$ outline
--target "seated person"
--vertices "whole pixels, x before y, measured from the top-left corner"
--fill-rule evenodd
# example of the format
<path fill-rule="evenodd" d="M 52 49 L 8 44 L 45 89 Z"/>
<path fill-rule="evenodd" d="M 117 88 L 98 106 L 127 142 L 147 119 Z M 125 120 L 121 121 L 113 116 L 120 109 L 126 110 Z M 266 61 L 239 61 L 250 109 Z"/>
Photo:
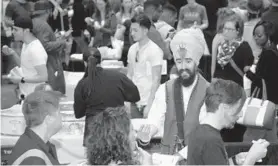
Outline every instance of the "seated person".
<path fill-rule="evenodd" d="M 142 149 L 137 146 L 135 133 L 132 126 L 130 118 L 125 107 L 116 107 L 114 108 L 108 108 L 94 117 L 89 124 L 89 132 L 88 136 L 86 140 L 87 150 L 87 159 L 89 165 L 111 165 L 109 164 L 118 165 L 136 165 L 140 164 L 144 165 L 148 165 L 152 164 L 152 156 Z"/>
<path fill-rule="evenodd" d="M 57 157 L 56 150 L 55 146 L 49 142 L 50 138 L 54 135 L 61 129 L 62 125 L 62 121 L 61 116 L 59 110 L 59 100 L 61 93 L 53 91 L 44 91 L 40 90 L 32 93 L 25 98 L 22 109 L 26 124 L 26 128 L 24 133 L 20 137 L 13 149 L 10 158 L 8 162 L 9 165 L 60 165 Z"/>
<path fill-rule="evenodd" d="M 239 85 L 232 81 L 217 79 L 213 80 L 209 87 L 207 88 L 205 102 L 207 109 L 207 114 L 205 118 L 199 126 L 190 134 L 188 144 L 188 153 L 187 164 L 192 165 L 227 165 L 231 164 L 236 165 L 254 165 L 257 161 L 266 156 L 267 148 L 270 143 L 265 140 L 260 139 L 257 141 L 255 141 L 250 149 L 247 153 L 243 152 L 229 159 L 228 158 L 224 143 L 221 137 L 220 131 L 224 128 L 232 128 L 241 115 L 240 111 L 246 99 L 246 96 L 243 88 Z"/>

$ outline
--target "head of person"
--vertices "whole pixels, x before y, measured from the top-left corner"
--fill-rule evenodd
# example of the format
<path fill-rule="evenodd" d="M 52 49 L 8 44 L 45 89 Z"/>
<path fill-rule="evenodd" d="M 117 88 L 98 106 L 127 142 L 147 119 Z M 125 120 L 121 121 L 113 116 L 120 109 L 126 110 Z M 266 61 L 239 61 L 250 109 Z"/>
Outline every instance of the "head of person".
<path fill-rule="evenodd" d="M 244 27 L 244 23 L 241 17 L 236 14 L 234 14 L 226 19 L 225 23 L 223 25 L 223 31 L 222 33 L 225 39 L 230 41 L 242 38 Z"/>
<path fill-rule="evenodd" d="M 37 129 L 44 132 L 44 137 L 48 138 L 48 139 L 52 137 L 54 135 L 61 129 L 62 125 L 62 119 L 59 108 L 59 101 L 61 96 L 62 96 L 60 92 L 53 91 L 49 91 L 37 90 L 39 91 L 35 91 L 27 96 L 24 101 L 22 108 L 22 110 L 26 124 L 26 127 L 32 129 Z"/>
<path fill-rule="evenodd" d="M 217 31 L 218 33 L 222 33 L 223 31 L 224 24 L 226 21 L 226 19 L 235 14 L 236 14 L 232 9 L 225 7 L 224 8 L 220 8 L 217 13 Z"/>
<path fill-rule="evenodd" d="M 152 20 L 150 21 L 157 22 L 161 14 L 162 10 L 162 5 L 160 1 L 158 0 L 148 0 L 144 2 L 144 13 Z"/>
<path fill-rule="evenodd" d="M 213 114 L 216 119 L 215 120 L 224 128 L 233 128 L 233 127 L 236 122 L 241 116 L 241 110 L 243 106 L 246 99 L 246 95 L 244 90 L 241 86 L 234 82 L 229 80 L 217 79 L 213 79 L 210 85 L 207 89 L 206 92 L 205 103 L 207 110 L 207 112 Z"/>
<path fill-rule="evenodd" d="M 147 35 L 151 26 L 151 22 L 149 18 L 145 15 L 142 13 L 136 15 L 131 19 L 131 23 L 130 32 L 132 37 L 135 42 L 137 42 L 147 37 Z"/>
<path fill-rule="evenodd" d="M 46 21 L 47 21 L 50 16 L 52 13 L 52 4 L 50 2 L 46 1 L 45 1 L 39 0 L 41 1 L 37 1 L 34 5 L 34 11 L 32 13 L 32 17 L 37 18 L 37 17 Z"/>
<path fill-rule="evenodd" d="M 159 19 L 166 22 L 167 23 L 173 27 L 174 27 L 175 24 L 177 20 L 177 9 L 175 8 L 176 7 L 170 4 L 165 4 L 167 5 L 164 5 L 162 14 L 161 15 Z"/>
<path fill-rule="evenodd" d="M 198 72 L 198 68 L 199 62 L 201 58 L 204 53 L 206 44 L 204 38 L 202 38 L 202 32 L 197 29 L 185 29 L 180 31 L 175 35 L 170 44 L 171 49 L 173 53 L 174 60 L 178 71 L 179 76 L 179 80 L 180 80 L 183 86 L 187 87 L 193 84 L 194 81 Z"/>
<path fill-rule="evenodd" d="M 273 6 L 278 6 L 278 0 L 271 0 L 272 3 L 270 4 Z"/>
<path fill-rule="evenodd" d="M 129 12 L 130 13 L 131 13 L 134 6 L 134 4 L 133 0 L 121 0 L 121 9 L 122 13 L 124 10 L 128 10 Z"/>
<path fill-rule="evenodd" d="M 24 41 L 26 37 L 29 37 L 32 33 L 33 26 L 32 19 L 29 17 L 18 17 L 14 22 L 13 31 L 12 31 L 14 38 L 15 41 Z"/>
<path fill-rule="evenodd" d="M 268 43 L 269 45 L 270 43 L 271 38 L 273 41 L 273 37 L 275 34 L 275 27 L 271 22 L 263 21 L 259 21 L 255 26 L 253 30 L 253 36 L 255 41 L 258 46 L 262 47 L 266 47 Z"/>
<path fill-rule="evenodd" d="M 249 20 L 254 19 L 260 17 L 261 13 L 263 9 L 263 4 L 262 0 L 248 0 L 247 2 L 247 6 L 246 6 L 248 13 L 248 18 Z"/>
<path fill-rule="evenodd" d="M 108 108 L 102 112 L 96 115 L 88 124 L 89 128 L 89 133 L 86 139 L 87 155 L 89 165 L 107 165 L 112 163 L 116 163 L 120 162 L 125 165 L 130 165 L 135 164 L 133 158 L 133 151 L 136 147 L 136 136 L 131 123 L 130 118 L 127 113 L 126 107 L 116 107 L 114 108 Z"/>
<path fill-rule="evenodd" d="M 101 12 L 105 11 L 105 16 L 107 16 L 109 12 L 110 13 L 112 11 L 111 6 L 109 2 L 109 0 L 94 0 L 95 7 L 95 11 L 94 16 L 96 20 L 101 21 L 102 17 L 101 19 Z"/>

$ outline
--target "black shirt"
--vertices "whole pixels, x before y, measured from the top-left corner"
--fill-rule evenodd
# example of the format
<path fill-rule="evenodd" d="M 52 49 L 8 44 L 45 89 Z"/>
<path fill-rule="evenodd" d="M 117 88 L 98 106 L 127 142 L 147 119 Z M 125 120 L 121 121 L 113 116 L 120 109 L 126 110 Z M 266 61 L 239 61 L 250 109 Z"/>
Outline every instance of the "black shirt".
<path fill-rule="evenodd" d="M 188 147 L 188 157 L 187 164 L 190 165 L 228 165 L 229 163 L 227 153 L 225 149 L 224 143 L 221 137 L 220 132 L 220 131 L 207 124 L 203 124 L 205 125 L 199 125 L 196 130 L 192 132 L 189 138 Z"/>

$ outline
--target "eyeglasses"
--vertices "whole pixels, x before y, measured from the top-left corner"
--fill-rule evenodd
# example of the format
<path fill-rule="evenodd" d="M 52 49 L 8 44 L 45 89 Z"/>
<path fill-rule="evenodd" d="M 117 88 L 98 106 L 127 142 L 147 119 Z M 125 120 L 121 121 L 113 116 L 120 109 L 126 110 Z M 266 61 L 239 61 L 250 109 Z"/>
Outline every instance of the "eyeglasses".
<path fill-rule="evenodd" d="M 233 32 L 237 31 L 237 30 L 233 28 L 229 28 L 225 27 L 223 29 L 224 31 Z"/>

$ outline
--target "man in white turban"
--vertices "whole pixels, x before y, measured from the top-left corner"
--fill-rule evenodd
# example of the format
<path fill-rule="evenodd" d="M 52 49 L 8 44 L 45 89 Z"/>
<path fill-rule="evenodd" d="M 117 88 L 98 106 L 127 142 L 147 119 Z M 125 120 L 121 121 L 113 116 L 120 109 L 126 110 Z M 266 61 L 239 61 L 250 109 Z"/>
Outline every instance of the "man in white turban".
<path fill-rule="evenodd" d="M 174 60 L 178 71 L 178 78 L 170 80 L 160 86 L 156 93 L 155 98 L 147 118 L 148 124 L 143 125 L 140 130 L 144 132 L 149 132 L 151 138 L 152 137 L 161 132 L 162 142 L 162 153 L 172 155 L 176 153 L 178 149 L 176 147 L 180 147 L 187 146 L 187 142 L 189 133 L 194 130 L 199 123 L 200 110 L 203 105 L 208 83 L 198 72 L 198 67 L 199 61 L 203 54 L 205 49 L 204 44 L 196 30 L 188 30 L 177 33 L 170 45 L 174 56 Z M 180 38 L 179 34 L 182 34 L 184 38 Z M 180 145 L 176 146 L 179 141 Z"/>

